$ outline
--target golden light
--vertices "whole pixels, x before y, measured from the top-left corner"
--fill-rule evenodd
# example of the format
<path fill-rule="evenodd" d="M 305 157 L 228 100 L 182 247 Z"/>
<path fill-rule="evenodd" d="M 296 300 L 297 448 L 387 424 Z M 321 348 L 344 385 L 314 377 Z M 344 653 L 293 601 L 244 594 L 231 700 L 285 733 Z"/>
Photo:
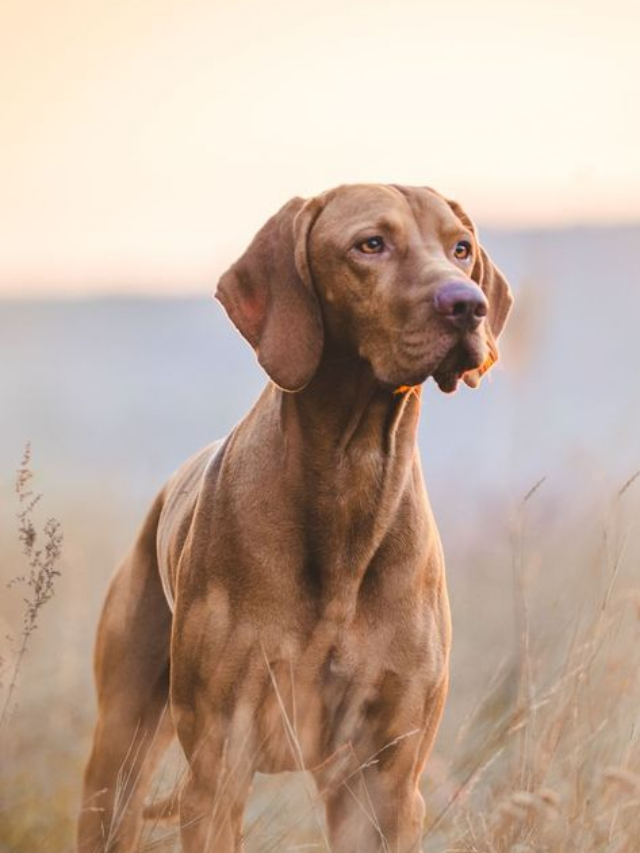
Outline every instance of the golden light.
<path fill-rule="evenodd" d="M 0 34 L 0 96 L 3 102 L 0 285 L 1 292 L 81 292 L 116 288 L 163 292 L 206 287 L 232 261 L 265 219 L 291 195 L 311 195 L 340 182 L 373 181 L 429 184 L 461 200 L 480 223 L 510 227 L 640 219 L 640 123 L 635 90 L 640 74 L 640 17 L 632 0 L 564 0 L 541 2 L 403 0 L 396 4 L 375 0 L 309 2 L 242 0 L 155 0 L 98 2 L 25 0 L 4 10 Z"/>

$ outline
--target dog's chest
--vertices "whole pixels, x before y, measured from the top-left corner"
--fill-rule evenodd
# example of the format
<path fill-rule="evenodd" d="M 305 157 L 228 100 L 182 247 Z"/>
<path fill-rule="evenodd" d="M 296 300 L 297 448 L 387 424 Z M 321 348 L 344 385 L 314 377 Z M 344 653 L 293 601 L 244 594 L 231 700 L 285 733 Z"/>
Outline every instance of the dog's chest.
<path fill-rule="evenodd" d="M 343 746 L 354 741 L 377 696 L 377 684 L 383 671 L 379 661 L 374 670 L 366 664 L 363 655 L 354 644 L 343 639 L 331 644 L 321 652 L 319 647 L 297 661 L 276 661 L 271 664 L 269 674 L 270 684 L 260 708 L 257 721 L 260 741 L 263 745 L 262 769 L 269 772 L 300 769 L 295 765 L 301 761 L 308 767 L 319 766 Z"/>
<path fill-rule="evenodd" d="M 259 739 L 264 746 L 262 769 L 271 772 L 296 769 L 295 762 L 303 760 L 306 767 L 318 766 L 342 750 L 361 743 L 374 731 L 388 730 L 390 741 L 406 724 L 395 721 L 401 717 L 408 719 L 411 727 L 421 725 L 425 697 L 441 676 L 445 661 L 443 638 L 434 633 L 435 615 L 427 614 L 421 620 L 416 613 L 413 625 L 400 628 L 392 622 L 381 622 L 377 627 L 354 620 L 350 622 L 325 621 L 319 624 L 308 643 L 293 640 L 282 644 L 283 657 L 269 662 L 269 680 L 258 714 Z M 365 751 L 368 747 L 364 741 L 361 746 Z"/>

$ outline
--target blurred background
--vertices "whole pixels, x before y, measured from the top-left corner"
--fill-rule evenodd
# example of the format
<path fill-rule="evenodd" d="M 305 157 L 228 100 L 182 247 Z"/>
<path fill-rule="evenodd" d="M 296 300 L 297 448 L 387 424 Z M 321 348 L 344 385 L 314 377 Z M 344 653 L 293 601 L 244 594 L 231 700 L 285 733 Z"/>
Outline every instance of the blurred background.
<path fill-rule="evenodd" d="M 91 643 L 106 584 L 156 490 L 189 453 L 226 432 L 250 408 L 265 380 L 251 352 L 210 297 L 220 273 L 237 257 L 263 222 L 292 195 L 309 196 L 339 183 L 364 181 L 427 184 L 460 201 L 479 226 L 482 243 L 510 280 L 517 303 L 501 347 L 502 359 L 477 392 L 464 388 L 449 398 L 427 383 L 420 439 L 428 487 L 447 554 L 455 632 L 451 697 L 434 759 L 436 810 L 465 775 L 459 736 L 485 685 L 522 655 L 523 624 L 543 650 L 571 633 L 578 608 L 610 587 L 612 570 L 626 601 L 638 587 L 637 483 L 618 493 L 640 467 L 640 272 L 640 114 L 637 109 L 640 24 L 635 0 L 497 0 L 308 2 L 243 0 L 95 0 L 8 0 L 0 13 L 0 576 L 0 615 L 6 672 L 20 639 L 24 592 L 3 584 L 24 571 L 17 529 L 14 481 L 26 441 L 31 441 L 34 490 L 44 494 L 35 513 L 60 520 L 65 539 L 55 598 L 44 610 L 22 668 L 3 800 L 11 806 L 0 812 L 0 851 L 69 850 L 80 776 L 93 718 Z M 624 539 L 625 570 L 620 569 L 618 549 Z M 524 495 L 544 477 L 544 482 L 525 504 Z"/>

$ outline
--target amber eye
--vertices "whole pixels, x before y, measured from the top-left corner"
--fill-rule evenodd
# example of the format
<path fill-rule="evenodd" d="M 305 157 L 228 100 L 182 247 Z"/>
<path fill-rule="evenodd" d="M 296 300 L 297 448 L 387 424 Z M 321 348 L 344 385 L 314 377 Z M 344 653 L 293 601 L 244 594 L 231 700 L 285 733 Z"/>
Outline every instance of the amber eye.
<path fill-rule="evenodd" d="M 470 242 L 466 240 L 460 240 L 456 245 L 454 251 L 454 257 L 459 260 L 466 260 L 470 258 L 472 251 L 472 247 Z"/>
<path fill-rule="evenodd" d="M 376 235 L 368 238 L 356 244 L 356 248 L 361 252 L 367 254 L 372 254 L 381 253 L 385 247 L 384 239 L 380 236 Z"/>

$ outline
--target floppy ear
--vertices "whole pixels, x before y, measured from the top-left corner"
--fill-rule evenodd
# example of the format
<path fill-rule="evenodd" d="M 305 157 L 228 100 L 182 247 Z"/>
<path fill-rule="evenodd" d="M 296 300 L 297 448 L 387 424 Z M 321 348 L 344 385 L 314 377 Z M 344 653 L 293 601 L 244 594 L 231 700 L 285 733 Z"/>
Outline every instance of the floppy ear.
<path fill-rule="evenodd" d="M 234 325 L 253 347 L 260 363 L 274 382 L 285 391 L 299 391 L 308 384 L 318 367 L 323 347 L 323 328 L 320 307 L 313 288 L 307 261 L 307 238 L 318 211 L 316 207 L 300 198 L 294 198 L 264 225 L 240 259 L 220 278 L 215 295 L 222 304 Z"/>
<path fill-rule="evenodd" d="M 478 241 L 479 253 L 471 273 L 472 279 L 480 286 L 488 300 L 489 306 L 486 327 L 489 355 L 485 361 L 479 368 L 466 372 L 463 377 L 466 384 L 474 388 L 478 386 L 482 377 L 498 359 L 497 339 L 505 326 L 513 301 L 512 293 L 505 277 L 493 263 Z M 477 230 L 473 222 L 458 203 L 447 198 L 447 202 L 457 216 L 474 234 L 477 239 Z"/>

